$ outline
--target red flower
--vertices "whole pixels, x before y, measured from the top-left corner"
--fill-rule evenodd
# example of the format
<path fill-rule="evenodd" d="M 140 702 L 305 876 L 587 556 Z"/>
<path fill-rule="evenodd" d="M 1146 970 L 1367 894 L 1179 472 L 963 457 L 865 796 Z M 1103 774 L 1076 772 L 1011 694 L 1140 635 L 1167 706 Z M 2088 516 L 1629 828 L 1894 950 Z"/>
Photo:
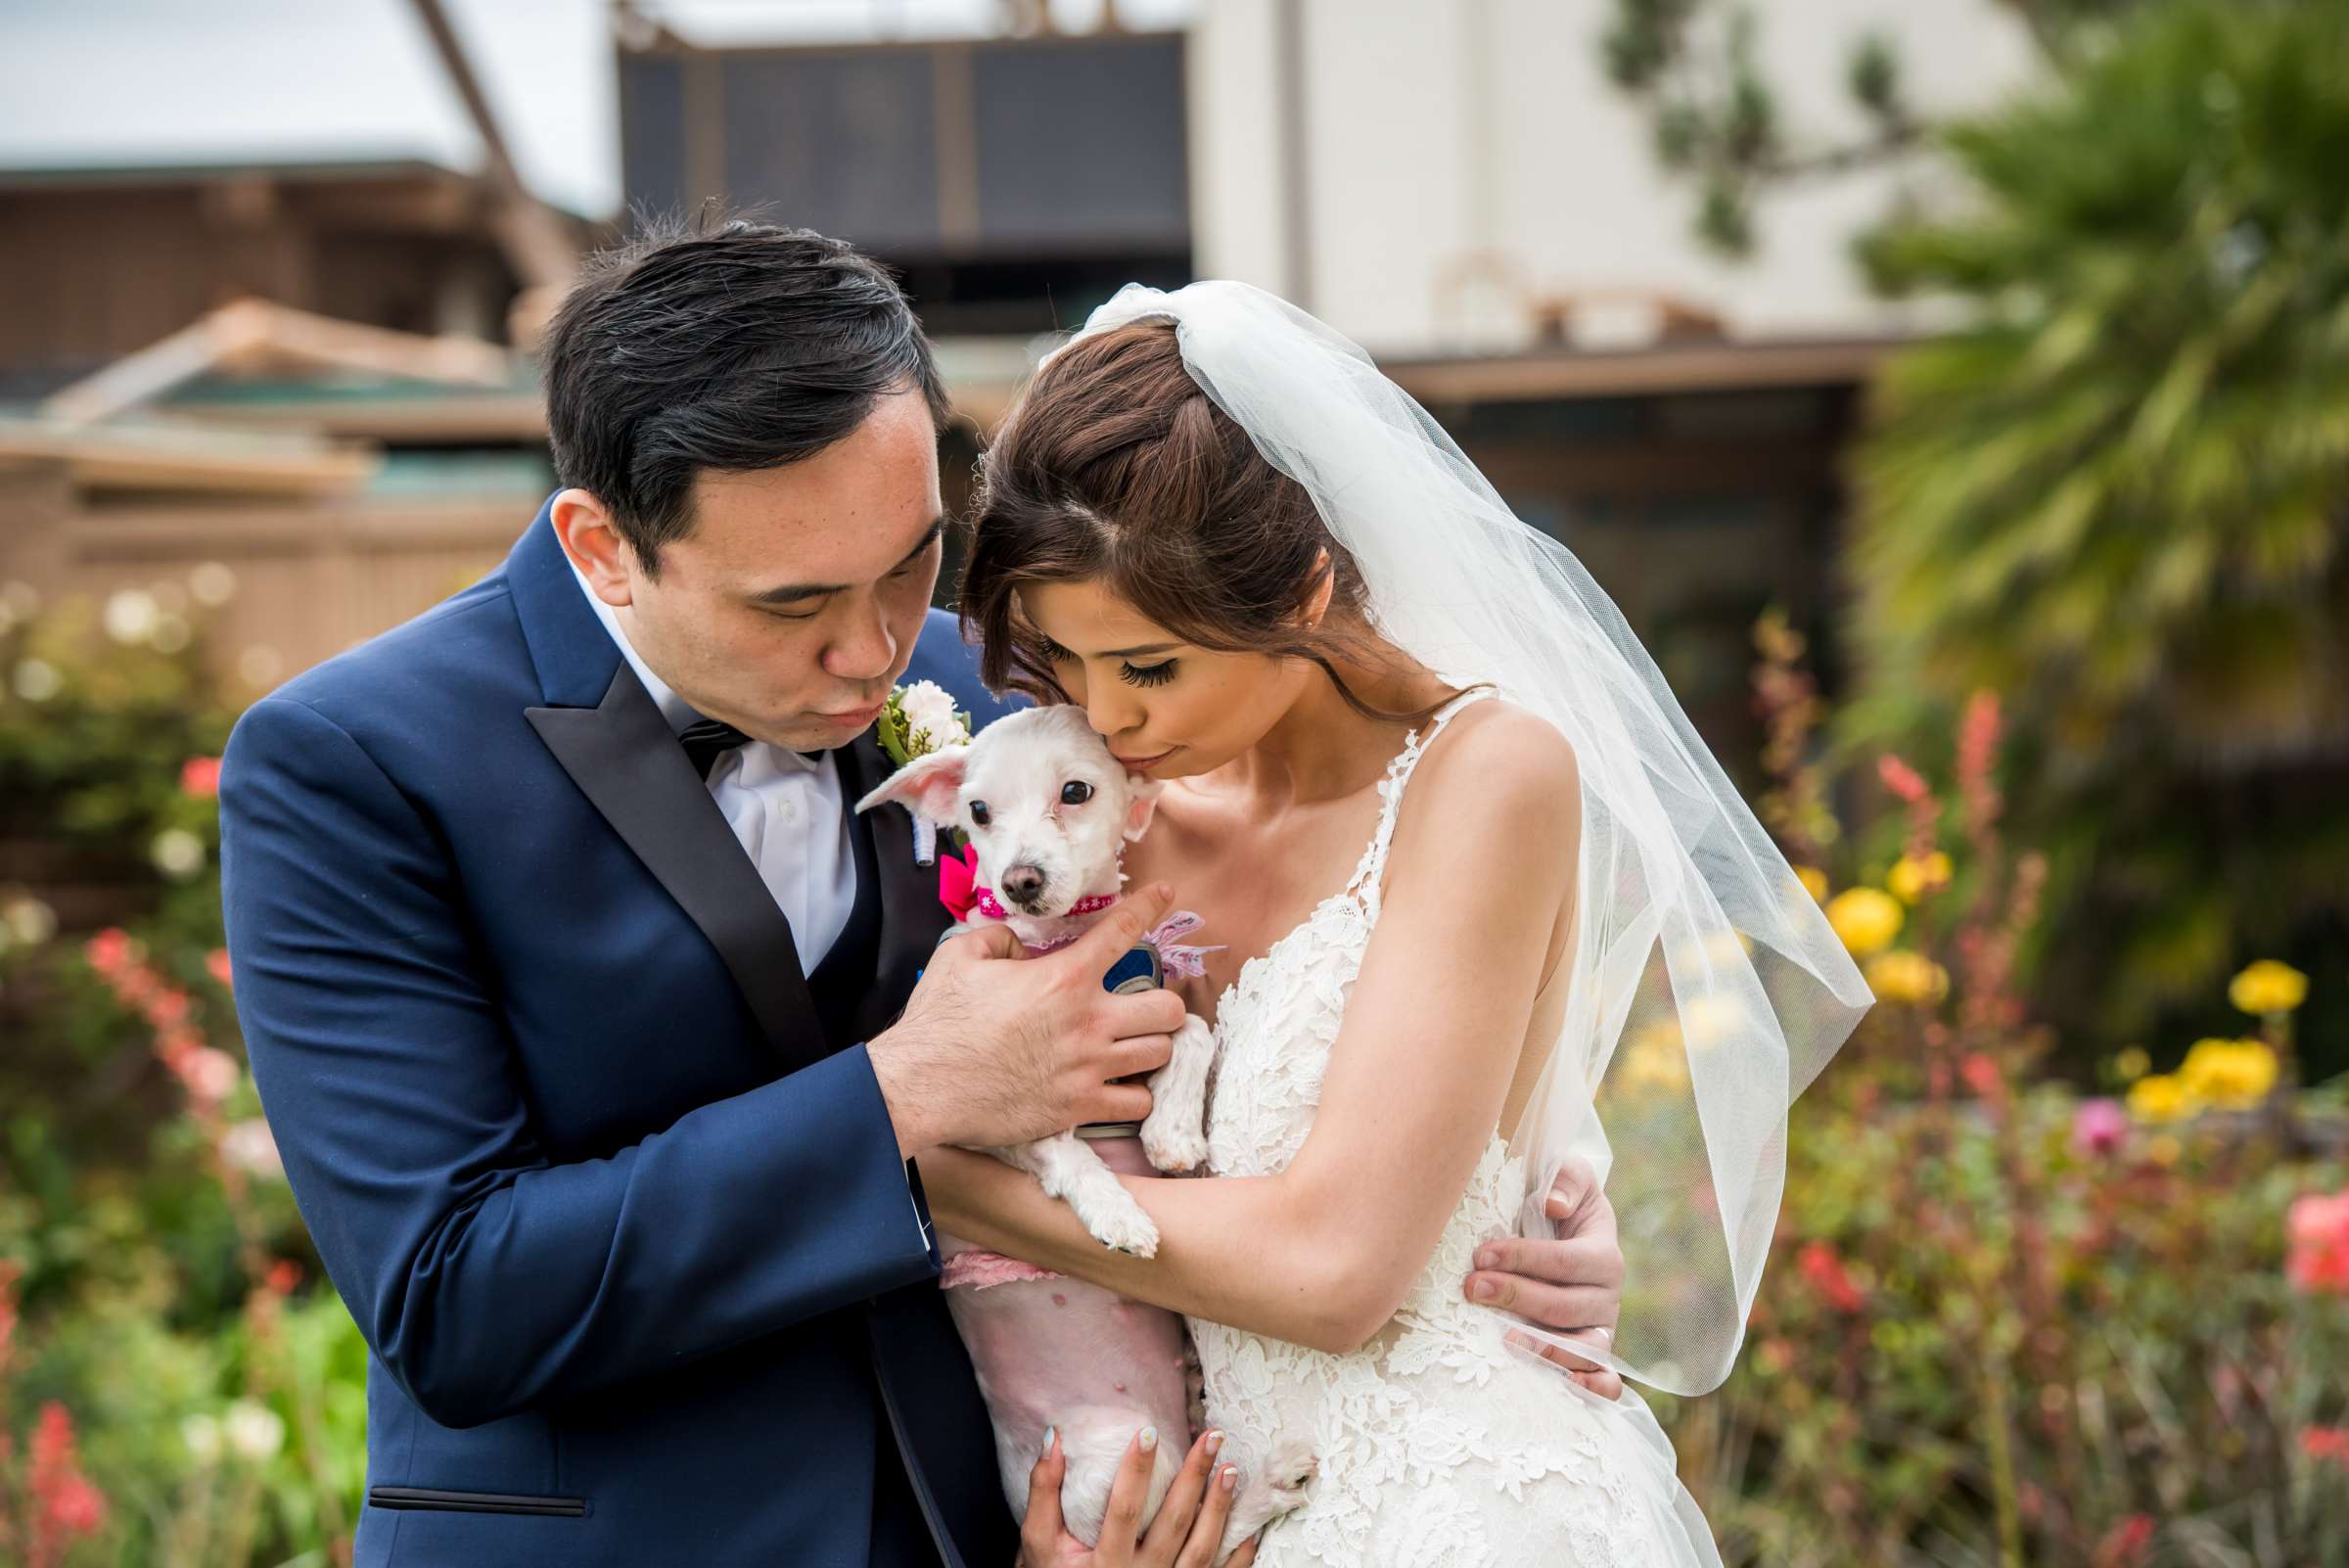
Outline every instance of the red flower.
<path fill-rule="evenodd" d="M 1982 1052 L 1970 1052 L 1962 1059 L 1959 1066 L 1959 1072 L 1967 1085 L 1978 1098 L 1990 1099 L 1998 1097 L 2004 1086 L 2002 1073 L 1996 1060 Z"/>
<path fill-rule="evenodd" d="M 274 1294 L 281 1297 L 290 1296 L 302 1277 L 303 1270 L 299 1263 L 287 1259 L 280 1259 L 270 1267 L 264 1280 L 265 1287 Z"/>
<path fill-rule="evenodd" d="M 1798 1256 L 1798 1265 L 1806 1279 L 1834 1311 L 1857 1314 L 1865 1305 L 1865 1297 L 1828 1242 L 1816 1239 L 1805 1244 Z"/>
<path fill-rule="evenodd" d="M 221 769 L 221 760 L 215 757 L 193 757 L 183 763 L 179 781 L 182 792 L 190 797 L 202 799 L 216 799 Z"/>
<path fill-rule="evenodd" d="M 2300 1433 L 2300 1444 L 2303 1452 L 2310 1459 L 2338 1463 L 2349 1469 L 2349 1428 L 2335 1427 L 2308 1427 Z"/>
<path fill-rule="evenodd" d="M 42 1407 L 28 1448 L 27 1490 L 34 1509 L 27 1561 L 36 1565 L 60 1562 L 70 1540 L 95 1533 L 104 1524 L 106 1498 L 78 1468 L 71 1419 L 61 1403 L 50 1401 Z"/>
<path fill-rule="evenodd" d="M 212 978 L 223 988 L 233 989 L 232 969 L 230 955 L 225 947 L 212 949 L 206 957 L 206 968 Z"/>
<path fill-rule="evenodd" d="M 967 846 L 960 856 L 944 853 L 939 855 L 940 896 L 942 901 L 957 923 L 966 920 L 975 904 L 978 883 L 978 863 L 975 846 Z"/>
<path fill-rule="evenodd" d="M 2125 1517 L 2110 1530 L 2096 1548 L 2093 1560 L 2096 1568 L 2131 1568 L 2142 1559 L 2156 1530 L 2156 1522 L 2152 1516 L 2142 1513 L 2134 1513 Z"/>
<path fill-rule="evenodd" d="M 133 940 L 119 927 L 111 927 L 101 931 L 88 940 L 84 947 L 85 958 L 100 977 L 111 978 L 135 958 Z"/>
<path fill-rule="evenodd" d="M 2287 1215 L 2287 1278 L 2299 1290 L 2349 1295 L 2349 1190 L 2329 1196 L 2311 1193 L 2294 1201 Z"/>

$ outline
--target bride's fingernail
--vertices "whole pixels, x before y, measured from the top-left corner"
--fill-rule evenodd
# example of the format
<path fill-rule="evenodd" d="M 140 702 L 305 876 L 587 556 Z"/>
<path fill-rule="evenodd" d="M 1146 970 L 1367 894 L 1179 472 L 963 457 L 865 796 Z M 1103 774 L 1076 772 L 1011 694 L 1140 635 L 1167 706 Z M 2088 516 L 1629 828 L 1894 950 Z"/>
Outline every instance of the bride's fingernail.
<path fill-rule="evenodd" d="M 1056 1426 L 1048 1426 L 1045 1431 L 1042 1442 L 1042 1452 L 1047 1456 L 1052 1453 L 1056 1438 Z"/>
<path fill-rule="evenodd" d="M 1224 1492 L 1229 1493 L 1235 1489 L 1237 1480 L 1237 1472 L 1235 1466 L 1226 1466 L 1220 1472 L 1219 1483 Z"/>
<path fill-rule="evenodd" d="M 1493 1252 L 1489 1249 L 1480 1249 L 1475 1256 L 1474 1267 L 1478 1269 L 1489 1269 L 1497 1267 L 1497 1260 Z"/>
<path fill-rule="evenodd" d="M 1138 1445 L 1144 1453 L 1154 1451 L 1157 1443 L 1157 1435 L 1155 1427 L 1145 1427 L 1138 1436 Z"/>
<path fill-rule="evenodd" d="M 1211 1458 L 1219 1453 L 1223 1443 L 1223 1434 L 1220 1431 L 1212 1430 L 1206 1434 L 1205 1443 L 1205 1451 Z"/>
<path fill-rule="evenodd" d="M 1497 1287 L 1495 1281 L 1487 1279 L 1478 1279 L 1471 1284 L 1471 1298 L 1479 1302 L 1493 1301 L 1497 1294 Z"/>

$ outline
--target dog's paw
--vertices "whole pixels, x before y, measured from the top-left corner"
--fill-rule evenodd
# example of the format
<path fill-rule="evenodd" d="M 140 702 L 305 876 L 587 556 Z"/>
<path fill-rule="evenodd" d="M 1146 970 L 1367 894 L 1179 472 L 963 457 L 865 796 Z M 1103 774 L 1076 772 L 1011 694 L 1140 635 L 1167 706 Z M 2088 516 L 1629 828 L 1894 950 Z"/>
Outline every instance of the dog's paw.
<path fill-rule="evenodd" d="M 1155 1257 L 1159 1238 L 1155 1222 L 1125 1188 L 1113 1180 L 1105 1192 L 1072 1192 L 1069 1201 L 1087 1230 L 1106 1247 L 1144 1259 Z"/>
<path fill-rule="evenodd" d="M 1145 1155 L 1156 1170 L 1169 1175 L 1183 1175 L 1198 1169 L 1206 1162 L 1208 1151 L 1207 1137 L 1194 1120 L 1161 1115 L 1155 1111 L 1142 1124 L 1139 1135 Z"/>

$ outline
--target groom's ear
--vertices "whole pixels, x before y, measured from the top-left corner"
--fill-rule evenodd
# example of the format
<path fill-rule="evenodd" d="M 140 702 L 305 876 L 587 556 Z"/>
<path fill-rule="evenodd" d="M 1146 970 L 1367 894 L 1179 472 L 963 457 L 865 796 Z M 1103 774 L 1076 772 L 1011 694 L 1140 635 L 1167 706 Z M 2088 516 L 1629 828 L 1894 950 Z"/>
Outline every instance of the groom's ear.
<path fill-rule="evenodd" d="M 968 751 L 966 746 L 948 746 L 916 759 L 856 804 L 858 813 L 891 802 L 901 804 L 915 816 L 938 826 L 949 826 L 959 822 L 957 798 L 964 779 Z"/>
<path fill-rule="evenodd" d="M 1123 836 L 1126 842 L 1137 841 L 1146 832 L 1153 818 L 1159 799 L 1165 788 L 1165 783 L 1139 775 L 1128 774 L 1128 803 Z"/>

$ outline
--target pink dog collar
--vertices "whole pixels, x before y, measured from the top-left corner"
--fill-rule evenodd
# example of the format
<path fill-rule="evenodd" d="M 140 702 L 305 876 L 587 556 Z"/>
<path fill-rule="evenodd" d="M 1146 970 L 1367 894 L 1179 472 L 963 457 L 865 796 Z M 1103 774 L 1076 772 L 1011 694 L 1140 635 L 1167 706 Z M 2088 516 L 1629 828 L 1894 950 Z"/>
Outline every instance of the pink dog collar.
<path fill-rule="evenodd" d="M 973 890 L 973 905 L 978 911 L 991 919 L 1002 921 L 1011 918 L 1010 912 L 1001 904 L 992 889 L 978 887 Z M 1066 913 L 1074 916 L 1097 913 L 1114 905 L 1118 900 L 1119 895 L 1087 896 L 1080 899 Z"/>

